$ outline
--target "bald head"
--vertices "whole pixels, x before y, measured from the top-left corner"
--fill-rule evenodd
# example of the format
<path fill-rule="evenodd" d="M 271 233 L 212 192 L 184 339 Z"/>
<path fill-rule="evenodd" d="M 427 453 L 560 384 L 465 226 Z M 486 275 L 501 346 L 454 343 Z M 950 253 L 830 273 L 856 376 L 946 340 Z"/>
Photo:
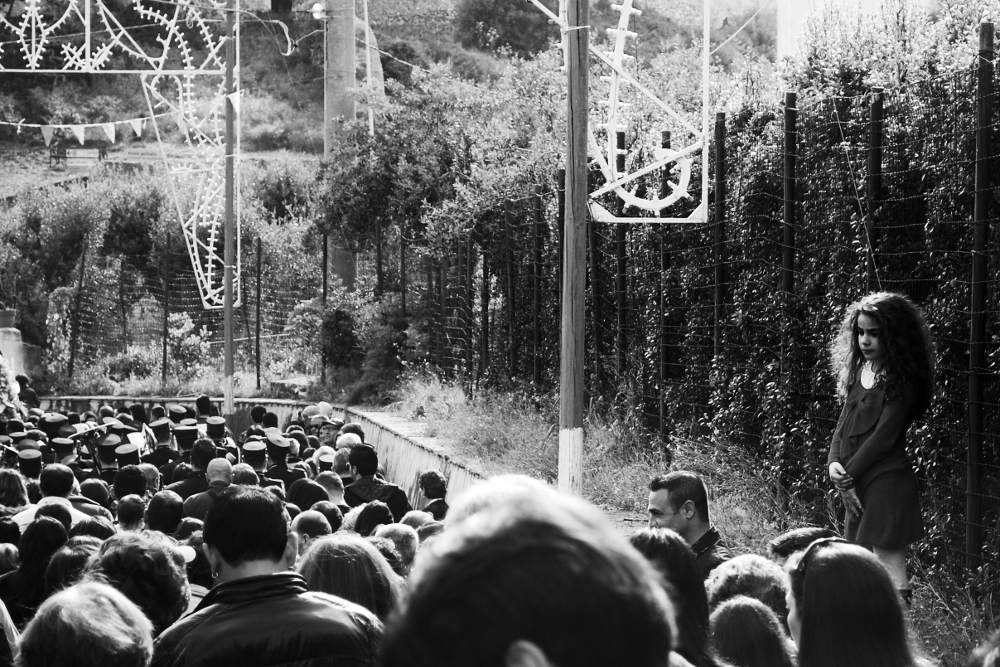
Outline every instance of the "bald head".
<path fill-rule="evenodd" d="M 206 476 L 209 482 L 218 481 L 222 481 L 228 484 L 232 484 L 233 469 L 232 465 L 226 458 L 215 458 L 208 463 L 206 471 Z"/>

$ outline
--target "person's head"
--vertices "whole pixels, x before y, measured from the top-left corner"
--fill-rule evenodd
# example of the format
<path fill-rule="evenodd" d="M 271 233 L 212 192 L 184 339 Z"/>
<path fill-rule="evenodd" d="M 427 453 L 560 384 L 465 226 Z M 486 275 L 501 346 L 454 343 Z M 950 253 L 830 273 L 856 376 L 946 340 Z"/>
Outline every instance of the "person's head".
<path fill-rule="evenodd" d="M 264 416 L 267 411 L 263 406 L 259 405 L 255 405 L 250 412 L 250 416 L 253 424 L 261 424 L 263 420 Z"/>
<path fill-rule="evenodd" d="M 144 520 L 145 504 L 142 498 L 137 495 L 132 494 L 126 496 L 119 501 L 117 509 L 117 515 L 119 527 L 122 530 L 136 531 L 144 529 Z"/>
<path fill-rule="evenodd" d="M 39 489 L 43 497 L 68 497 L 73 489 L 74 477 L 72 470 L 65 465 L 53 463 L 45 466 L 42 470 L 39 479 Z"/>
<path fill-rule="evenodd" d="M 339 475 L 350 475 L 350 460 L 351 449 L 346 447 L 341 447 L 336 450 L 333 465 L 333 471 Z"/>
<path fill-rule="evenodd" d="M 343 500 L 344 486 L 342 478 L 334 472 L 330 471 L 319 472 L 314 481 L 325 489 L 329 500 L 336 503 Z"/>
<path fill-rule="evenodd" d="M 335 447 L 337 437 L 338 437 L 340 430 L 336 425 L 328 421 L 324 421 L 320 423 L 317 431 L 317 435 L 320 441 L 324 445 L 328 445 L 332 447 Z"/>
<path fill-rule="evenodd" d="M 233 475 L 233 466 L 226 458 L 214 458 L 207 464 L 206 473 L 206 477 L 209 482 L 219 482 L 228 485 L 232 483 Z"/>
<path fill-rule="evenodd" d="M 212 403 L 210 397 L 204 394 L 197 396 L 195 403 L 196 409 L 199 416 L 208 416 L 210 415 Z"/>
<path fill-rule="evenodd" d="M 425 497 L 430 500 L 441 499 L 445 497 L 447 490 L 447 481 L 444 475 L 438 470 L 428 470 L 420 474 L 418 483 Z"/>
<path fill-rule="evenodd" d="M 381 649 L 383 666 L 418 665 L 438 666 L 515 664 L 511 659 L 533 657 L 541 664 L 587 667 L 626 665 L 633 667 L 667 666 L 673 637 L 671 606 L 651 566 L 620 536 L 599 511 L 581 500 L 507 477 L 490 480 L 474 488 L 476 499 L 445 532 L 427 544 L 428 553 L 419 555 L 409 581 L 409 592 L 394 623 L 388 627 Z M 499 503 L 483 502 L 494 492 L 504 499 Z"/>
<path fill-rule="evenodd" d="M 30 380 L 27 375 L 21 374 L 16 374 L 15 378 L 22 390 L 26 388 L 30 385 Z"/>
<path fill-rule="evenodd" d="M 660 574 L 667 585 L 666 591 L 672 601 L 677 613 L 677 626 L 676 651 L 697 667 L 711 663 L 707 637 L 709 616 L 707 596 L 695 554 L 685 540 L 672 530 L 664 528 L 646 528 L 638 531 L 630 537 L 631 544 Z"/>
<path fill-rule="evenodd" d="M 176 540 L 181 541 L 187 540 L 194 533 L 199 533 L 203 530 L 204 524 L 202 520 L 192 517 L 185 517 L 180 522 L 177 529 L 173 535 Z"/>
<path fill-rule="evenodd" d="M 87 536 L 91 536 L 103 541 L 111 537 L 117 532 L 110 520 L 103 516 L 93 516 L 82 520 L 72 527 L 69 533 L 69 537 L 73 538 Z"/>
<path fill-rule="evenodd" d="M 122 499 L 129 495 L 133 495 L 141 497 L 146 494 L 148 482 L 145 473 L 136 465 L 128 465 L 121 468 L 116 474 L 114 479 L 113 488 L 115 498 Z"/>
<path fill-rule="evenodd" d="M 654 477 L 649 484 L 650 493 L 648 502 L 649 528 L 668 528 L 676 532 L 690 544 L 697 540 L 710 526 L 709 506 L 706 486 L 697 474 L 687 471 L 675 471 L 670 473 Z"/>
<path fill-rule="evenodd" d="M 848 388 L 858 379 L 862 366 L 869 361 L 884 374 L 886 395 L 890 399 L 900 394 L 903 386 L 911 386 L 916 396 L 913 415 L 918 417 L 928 408 L 934 385 L 934 350 L 929 328 L 920 310 L 905 295 L 889 292 L 876 292 L 868 295 L 847 307 L 838 335 L 831 344 L 831 364 L 833 373 L 838 379 L 838 394 L 846 396 Z"/>
<path fill-rule="evenodd" d="M 331 532 L 337 532 L 343 524 L 343 515 L 341 510 L 337 505 L 330 501 L 321 501 L 313 504 L 311 510 L 318 512 L 326 518 L 331 527 Z"/>
<path fill-rule="evenodd" d="M 156 466 L 150 463 L 142 463 L 137 466 L 143 473 L 146 479 L 147 485 L 147 494 L 153 494 L 160 490 L 160 473 Z"/>
<path fill-rule="evenodd" d="M 35 514 L 36 518 L 40 516 L 46 516 L 57 519 L 69 533 L 72 526 L 72 515 L 68 506 L 57 504 L 49 505 L 39 506 Z"/>
<path fill-rule="evenodd" d="M 373 545 L 383 557 L 389 565 L 393 572 L 401 578 L 405 576 L 402 559 L 394 543 L 390 540 L 386 538 L 373 535 L 363 538 Z"/>
<path fill-rule="evenodd" d="M 146 667 L 152 660 L 153 645 L 151 624 L 141 610 L 124 595 L 110 586 L 93 581 L 76 585 L 55 594 L 42 604 L 22 635 L 16 664 L 22 667 L 47 667 L 59 665 L 73 665 L 77 667 Z"/>
<path fill-rule="evenodd" d="M 305 553 L 296 568 L 306 581 L 308 589 L 336 595 L 367 608 L 382 620 L 386 620 L 398 602 L 401 591 L 399 579 L 384 558 L 373 545 L 357 535 L 338 534 L 316 540 Z"/>
<path fill-rule="evenodd" d="M 714 610 L 725 601 L 737 596 L 742 595 L 758 600 L 770 608 L 784 625 L 787 619 L 785 576 L 780 566 L 764 557 L 751 554 L 743 554 L 722 563 L 713 569 L 705 583 L 710 611 Z"/>
<path fill-rule="evenodd" d="M 373 447 L 366 445 L 360 445 L 350 450 L 349 462 L 352 472 L 356 472 L 356 476 L 363 477 L 374 476 L 377 470 L 379 461 L 378 455 L 376 451 Z"/>
<path fill-rule="evenodd" d="M 404 577 L 411 570 L 419 545 L 419 539 L 416 531 L 412 527 L 396 523 L 378 526 L 374 533 L 376 537 L 386 538 L 394 544 L 401 560 L 402 573 Z"/>
<path fill-rule="evenodd" d="M 298 549 L 300 554 L 304 553 L 312 543 L 316 540 L 329 535 L 333 532 L 333 528 L 324 515 L 317 511 L 308 510 L 299 513 L 291 522 L 291 529 L 298 537 L 299 544 Z"/>
<path fill-rule="evenodd" d="M 232 484 L 255 486 L 259 485 L 259 478 L 253 467 L 246 463 L 237 463 L 233 468 Z"/>
<path fill-rule="evenodd" d="M 216 456 L 216 447 L 214 442 L 207 438 L 200 438 L 195 441 L 192 449 L 191 458 L 191 465 L 196 470 L 204 472 L 209 464 Z"/>
<path fill-rule="evenodd" d="M 780 566 L 784 565 L 790 556 L 796 552 L 803 550 L 816 540 L 836 536 L 835 532 L 827 528 L 812 526 L 807 526 L 788 530 L 769 542 L 768 548 L 771 558 Z"/>
<path fill-rule="evenodd" d="M 434 517 L 430 513 L 419 510 L 412 510 L 404 514 L 399 523 L 406 525 L 417 531 L 422 526 L 435 521 Z"/>
<path fill-rule="evenodd" d="M 214 572 L 219 573 L 218 584 L 246 576 L 248 570 L 285 571 L 295 563 L 297 552 L 297 538 L 289 529 L 288 517 L 283 504 L 278 498 L 264 489 L 234 485 L 216 499 L 206 515 L 203 532 L 206 556 Z"/>
<path fill-rule="evenodd" d="M 432 521 L 432 522 L 421 525 L 417 530 L 418 537 L 421 545 L 427 544 L 430 540 L 443 533 L 445 529 L 445 523 L 438 521 Z"/>
<path fill-rule="evenodd" d="M 80 494 L 85 497 L 106 508 L 110 508 L 110 489 L 107 483 L 103 480 L 96 478 L 83 480 L 80 484 Z"/>
<path fill-rule="evenodd" d="M 11 544 L 16 547 L 20 539 L 21 533 L 20 527 L 9 518 L 7 519 L 0 519 L 0 544 Z"/>
<path fill-rule="evenodd" d="M 26 482 L 24 476 L 17 470 L 10 468 L 0 468 L 0 505 L 11 508 L 25 506 L 28 501 L 28 496 Z"/>
<path fill-rule="evenodd" d="M 18 544 L 19 557 L 21 561 L 18 572 L 39 595 L 44 589 L 44 572 L 53 554 L 66 543 L 68 537 L 67 532 L 62 524 L 54 518 L 42 516 L 36 518 L 26 526 Z"/>
<path fill-rule="evenodd" d="M 711 641 L 712 647 L 719 659 L 734 667 L 795 667 L 795 659 L 783 625 L 769 607 L 758 600 L 739 595 L 722 603 L 710 616 Z"/>
<path fill-rule="evenodd" d="M 378 526 L 393 523 L 393 518 L 390 508 L 383 502 L 375 500 L 368 503 L 360 513 L 354 525 L 354 531 L 363 537 L 371 535 Z"/>
<path fill-rule="evenodd" d="M 183 500 L 176 492 L 169 490 L 164 490 L 155 494 L 150 500 L 146 508 L 144 520 L 147 529 L 161 532 L 168 535 L 175 533 L 183 517 Z"/>
<path fill-rule="evenodd" d="M 876 556 L 863 547 L 845 542 L 836 537 L 817 541 L 785 564 L 789 579 L 788 605 L 789 609 L 788 626 L 798 646 L 799 666 L 804 667 L 851 664 L 859 667 L 915 664 L 915 651 L 908 637 L 905 618 L 896 589 L 889 574 Z"/>
<path fill-rule="evenodd" d="M 9 543 L 0 543 L 0 575 L 8 573 L 18 568 L 20 562 L 19 553 L 16 545 Z"/>
<path fill-rule="evenodd" d="M 312 480 L 306 479 L 300 479 L 293 483 L 290 488 L 287 499 L 290 503 L 295 504 L 300 510 L 305 511 L 310 509 L 315 503 L 329 500 L 329 496 L 326 490 L 323 486 Z"/>
<path fill-rule="evenodd" d="M 85 578 L 106 583 L 117 589 L 142 609 L 153 625 L 153 632 L 157 635 L 176 621 L 187 609 L 189 593 L 185 561 L 173 542 L 161 534 L 154 532 L 136 533 L 119 533 L 105 541 L 88 566 Z"/>
<path fill-rule="evenodd" d="M 266 411 L 262 418 L 261 424 L 265 429 L 278 428 L 279 421 L 276 413 Z"/>
<path fill-rule="evenodd" d="M 365 442 L 365 434 L 362 426 L 356 422 L 352 422 L 350 423 L 342 424 L 339 429 L 340 434 L 343 435 L 350 434 L 357 435 L 361 442 Z"/>
<path fill-rule="evenodd" d="M 46 595 L 50 595 L 58 591 L 77 583 L 89 560 L 99 549 L 102 541 L 93 536 L 82 536 L 71 538 L 52 555 L 45 572 L 45 583 Z"/>

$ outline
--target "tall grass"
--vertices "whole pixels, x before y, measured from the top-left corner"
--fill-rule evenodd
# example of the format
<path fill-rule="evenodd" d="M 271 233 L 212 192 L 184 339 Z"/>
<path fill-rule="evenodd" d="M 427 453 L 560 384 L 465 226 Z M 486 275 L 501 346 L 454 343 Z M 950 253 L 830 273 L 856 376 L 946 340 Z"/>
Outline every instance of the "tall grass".
<path fill-rule="evenodd" d="M 681 468 L 700 474 L 709 488 L 712 520 L 736 553 L 767 554 L 767 543 L 785 530 L 802 525 L 809 513 L 760 472 L 739 449 L 686 438 L 672 438 L 664 451 L 652 443 L 636 419 L 626 415 L 613 420 L 590 413 L 585 420 L 583 496 L 621 520 L 624 516 L 636 522 L 644 522 L 650 478 L 657 474 Z M 426 424 L 428 436 L 444 439 L 475 468 L 488 476 L 505 473 L 522 473 L 554 484 L 558 476 L 558 411 L 555 397 L 537 397 L 517 392 L 481 392 L 468 395 L 459 384 L 443 382 L 434 375 L 419 374 L 405 380 L 400 390 L 401 400 L 389 408 Z M 962 592 L 964 585 L 940 573 L 928 573 L 914 560 L 912 625 L 927 654 L 940 661 L 941 667 L 959 667 L 999 620 L 990 615 L 991 601 Z"/>

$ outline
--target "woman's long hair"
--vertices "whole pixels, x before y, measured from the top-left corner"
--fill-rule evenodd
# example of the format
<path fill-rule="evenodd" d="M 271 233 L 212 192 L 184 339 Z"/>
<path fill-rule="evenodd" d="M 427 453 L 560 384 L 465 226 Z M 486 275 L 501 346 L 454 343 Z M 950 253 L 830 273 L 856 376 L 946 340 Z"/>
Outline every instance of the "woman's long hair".
<path fill-rule="evenodd" d="M 338 534 L 316 540 L 307 550 L 295 568 L 303 576 L 310 590 L 333 594 L 365 607 L 384 621 L 398 603 L 401 590 L 400 580 L 385 559 L 372 544 L 357 535 Z"/>
<path fill-rule="evenodd" d="M 929 329 L 922 313 L 908 298 L 900 294 L 888 292 L 877 292 L 866 296 L 848 306 L 838 334 L 830 345 L 831 370 L 837 379 L 837 394 L 844 398 L 853 384 L 858 380 L 864 361 L 858 341 L 857 321 L 860 314 L 865 314 L 877 322 L 881 330 L 879 338 L 880 345 L 885 354 L 884 375 L 887 401 L 900 396 L 907 387 L 911 388 L 916 397 L 913 416 L 918 417 L 929 407 L 934 388 L 934 349 Z"/>
<path fill-rule="evenodd" d="M 790 585 L 800 626 L 798 645 L 799 667 L 918 667 L 926 664 L 910 641 L 900 600 L 890 576 L 877 557 L 859 545 L 842 542 L 832 542 L 824 544 L 815 544 L 805 551 L 801 560 L 789 562 Z"/>
<path fill-rule="evenodd" d="M 28 504 L 28 494 L 26 482 L 24 477 L 19 471 L 8 468 L 0 468 L 0 505 L 11 508 L 22 508 Z"/>
<path fill-rule="evenodd" d="M 711 643 L 718 657 L 734 667 L 795 667 L 795 659 L 787 636 L 778 617 L 772 609 L 759 600 L 742 595 L 738 595 L 720 604 L 710 617 Z"/>

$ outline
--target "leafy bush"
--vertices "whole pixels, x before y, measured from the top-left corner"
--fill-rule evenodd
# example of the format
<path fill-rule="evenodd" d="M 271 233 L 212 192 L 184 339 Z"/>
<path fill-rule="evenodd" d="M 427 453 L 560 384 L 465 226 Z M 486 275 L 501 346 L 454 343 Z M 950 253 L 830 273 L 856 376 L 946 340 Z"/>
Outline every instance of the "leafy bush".
<path fill-rule="evenodd" d="M 148 347 L 132 346 L 125 351 L 110 357 L 107 361 L 107 374 L 110 379 L 116 382 L 122 382 L 128 379 L 142 379 L 150 377 L 159 370 L 162 362 L 154 349 Z"/>
<path fill-rule="evenodd" d="M 168 334 L 167 338 L 170 364 L 169 372 L 185 381 L 199 374 L 204 366 L 209 360 L 209 346 L 205 338 L 203 329 L 195 324 L 188 312 L 172 313 L 168 316 Z"/>
<path fill-rule="evenodd" d="M 305 114 L 293 108 L 288 102 L 275 99 L 267 95 L 246 94 L 241 101 L 242 141 L 246 149 L 260 151 L 283 150 L 292 150 L 310 153 L 320 153 L 323 149 L 323 126 L 322 115 Z"/>

